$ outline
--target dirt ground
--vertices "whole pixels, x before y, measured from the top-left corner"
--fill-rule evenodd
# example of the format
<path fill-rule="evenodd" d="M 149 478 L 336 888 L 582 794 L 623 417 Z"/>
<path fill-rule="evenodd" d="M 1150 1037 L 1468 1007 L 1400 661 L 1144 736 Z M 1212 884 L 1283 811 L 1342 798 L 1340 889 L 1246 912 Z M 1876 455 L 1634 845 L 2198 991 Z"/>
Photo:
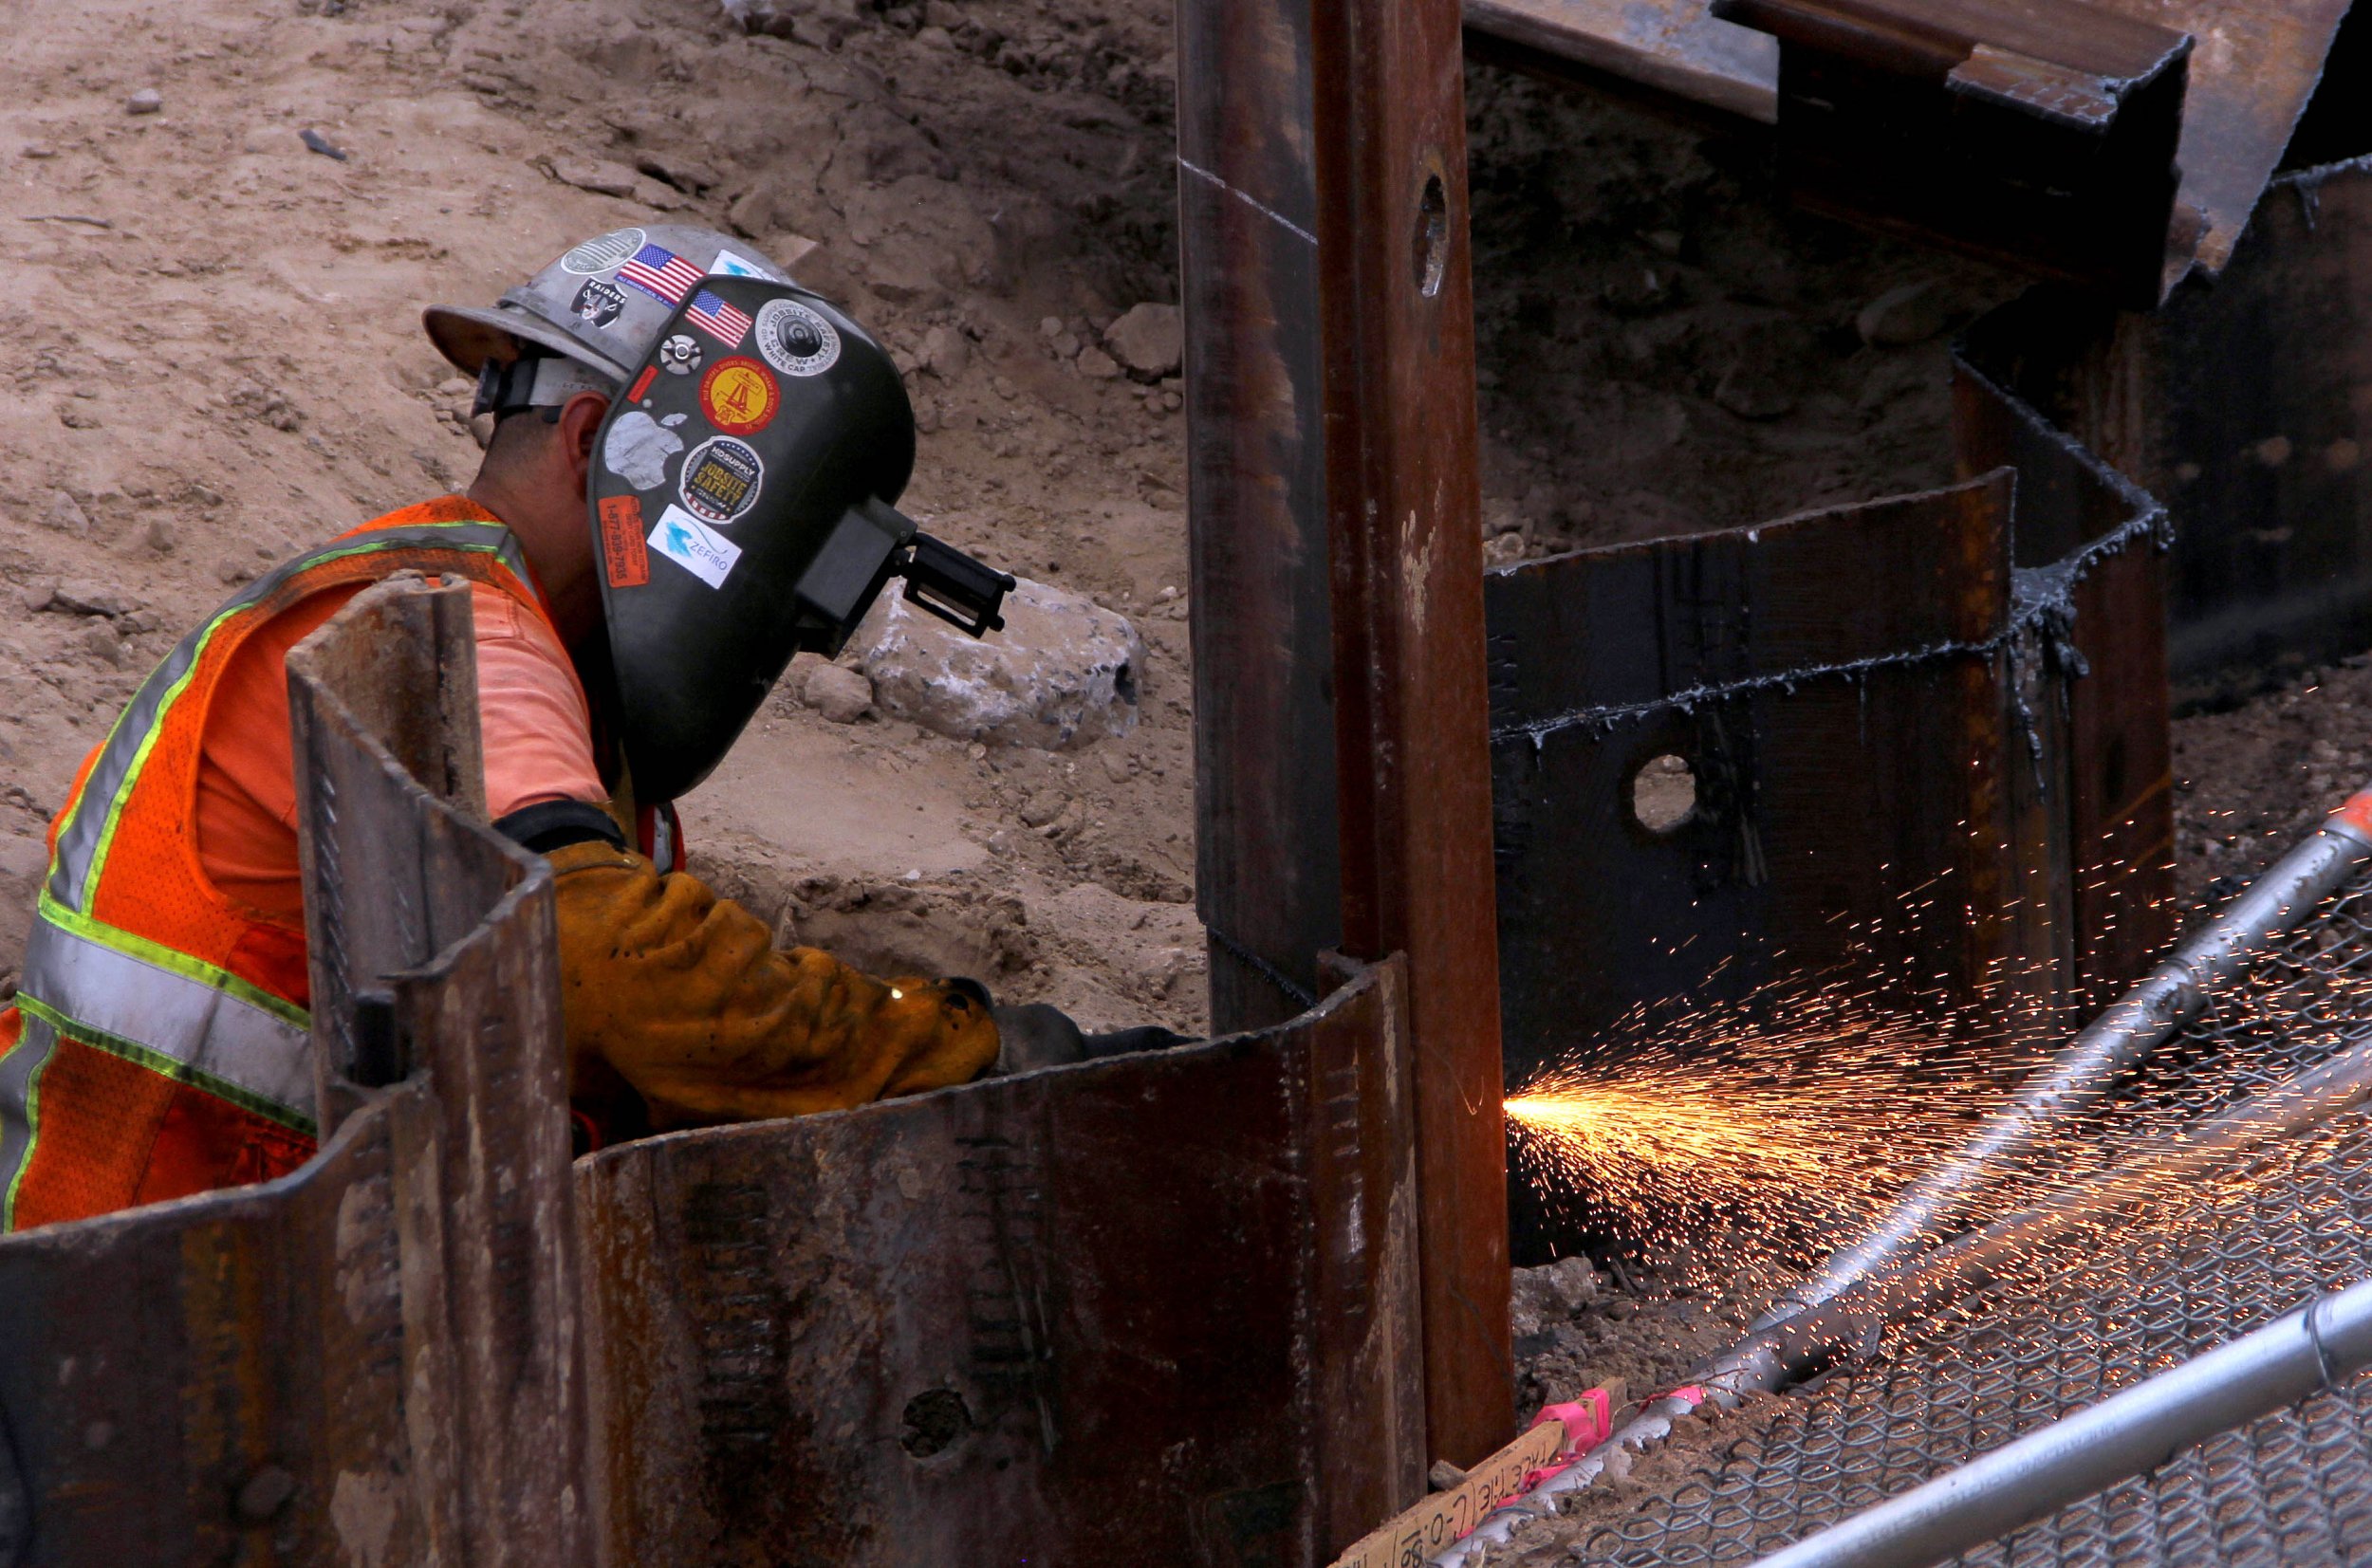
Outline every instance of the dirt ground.
<path fill-rule="evenodd" d="M 38 836 L 88 748 L 149 666 L 239 580 L 383 510 L 467 484 L 479 452 L 466 422 L 470 392 L 417 330 L 427 302 L 485 303 L 582 237 L 635 222 L 689 221 L 741 231 L 873 326 L 908 365 L 924 437 L 907 507 L 965 548 L 1129 614 L 1150 650 L 1135 732 L 1079 751 L 986 750 L 876 717 L 835 726 L 799 705 L 794 675 L 684 815 L 696 863 L 803 940 L 832 945 L 859 961 L 978 975 L 1007 996 L 1053 1000 L 1091 1023 L 1202 1021 L 1201 936 L 1193 914 L 1180 416 L 1163 388 L 1084 375 L 1065 353 L 1137 301 L 1172 299 L 1166 15 L 1005 2 L 812 11 L 798 37 L 749 36 L 711 0 L 580 0 L 544 8 L 445 0 L 20 0 L 9 7 L 0 88 L 0 365 L 14 383 L 0 435 L 0 873 L 27 888 Z M 580 190 L 552 175 L 596 160 L 621 166 Z"/>

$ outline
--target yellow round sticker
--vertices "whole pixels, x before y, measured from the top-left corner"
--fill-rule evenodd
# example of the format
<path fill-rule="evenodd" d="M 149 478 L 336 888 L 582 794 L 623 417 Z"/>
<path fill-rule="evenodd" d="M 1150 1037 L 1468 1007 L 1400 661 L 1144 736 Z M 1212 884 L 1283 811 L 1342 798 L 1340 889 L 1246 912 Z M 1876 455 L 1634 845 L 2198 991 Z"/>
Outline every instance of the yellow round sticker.
<path fill-rule="evenodd" d="M 774 416 L 780 405 L 780 391 L 772 375 L 757 361 L 743 356 L 725 359 L 707 371 L 700 386 L 701 406 L 706 418 L 719 431 L 730 435 L 749 435 L 763 430 Z"/>

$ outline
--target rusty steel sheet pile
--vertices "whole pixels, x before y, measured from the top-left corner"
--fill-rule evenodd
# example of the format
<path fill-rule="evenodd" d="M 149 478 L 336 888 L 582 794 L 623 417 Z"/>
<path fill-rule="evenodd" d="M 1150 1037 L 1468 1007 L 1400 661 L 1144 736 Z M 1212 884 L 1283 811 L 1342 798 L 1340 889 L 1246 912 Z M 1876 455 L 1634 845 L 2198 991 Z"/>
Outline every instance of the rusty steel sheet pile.
<path fill-rule="evenodd" d="M 1421 1491 L 1426 1463 L 1416 1298 L 1417 1206 L 1401 971 L 1399 960 L 1368 970 L 1291 1025 L 1155 1056 L 1024 1075 L 844 1113 L 646 1139 L 590 1156 L 577 1168 L 613 1544 L 619 1561 L 829 1562 L 847 1566 L 1012 1561 L 1315 1565 Z"/>
<path fill-rule="evenodd" d="M 315 997 L 374 992 L 371 1025 L 314 1010 L 330 1126 L 322 1156 L 283 1180 L 0 1238 L 0 1402 L 10 1451 L 0 1457 L 2 1561 L 29 1564 L 255 1561 L 590 1565 L 593 1519 L 582 1489 L 584 1411 L 572 1255 L 565 1241 L 568 1195 L 549 871 L 473 820 L 472 786 L 434 797 L 416 778 L 449 786 L 477 754 L 466 589 L 429 590 L 415 580 L 361 594 L 291 656 Z"/>
<path fill-rule="evenodd" d="M 1978 1274 L 1981 1288 L 1919 1319 L 1897 1324 L 1874 1353 L 1848 1360 L 1805 1391 L 1749 1407 L 1736 1437 L 1661 1497 L 1588 1536 L 1579 1559 L 1606 1565 L 1730 1565 L 1749 1562 L 2048 1423 L 2270 1322 L 2324 1292 L 2372 1278 L 2372 1119 L 2359 1081 L 2332 1101 L 2339 1114 L 2275 1137 L 2249 1137 L 2203 1172 L 2180 1153 L 2195 1132 L 2234 1107 L 2271 1102 L 2372 1043 L 2372 874 L 2361 869 L 2252 966 L 2246 984 L 2226 988 L 2086 1121 L 2093 1136 L 2146 1172 L 2154 1157 L 2184 1171 L 2179 1183 L 2126 1179 L 2113 1207 L 2087 1224 L 2057 1227 Z M 1966 1563 L 2196 1565 L 2362 1562 L 2372 1550 L 2372 1384 L 2339 1380 L 2289 1410 L 2238 1427 L 1957 1559 Z M 2005 1204 L 2049 1199 L 2078 1144 L 2064 1140 L 2014 1171 L 1996 1171 Z"/>
<path fill-rule="evenodd" d="M 2154 303 L 2195 268 L 2213 276 L 2225 268 L 2316 91 L 2348 8 L 2347 0 L 1467 0 L 1468 28 L 1492 52 L 1749 120 L 1775 124 L 1791 182 L 1808 204 L 2085 283 L 2141 307 Z"/>
<path fill-rule="evenodd" d="M 2177 539 L 2170 582 L 2170 667 L 2178 701 L 2230 701 L 2313 663 L 2360 651 L 2372 636 L 2372 407 L 2356 391 L 2371 376 L 2356 323 L 2372 289 L 2372 164 L 2359 160 L 2299 170 L 2277 178 L 2219 280 L 2186 282 L 2156 314 L 2122 317 L 2057 291 L 2041 291 L 1997 312 L 1972 330 L 1968 351 L 1989 373 L 2043 407 L 2053 422 L 2167 503 Z"/>
<path fill-rule="evenodd" d="M 1964 482 L 1955 488 L 1690 538 L 1584 551 L 1493 570 L 1489 586 L 1504 1022 L 1510 1082 L 1520 1082 L 1584 1040 L 1613 1031 L 1642 1004 L 1750 1000 L 1781 977 L 1851 969 L 1910 977 L 1940 1006 L 1990 1008 L 2008 1026 L 2049 1031 L 2137 974 L 2172 933 L 2171 800 L 2163 638 L 2164 511 L 1966 363 L 1961 365 L 1955 423 Z M 1685 766 L 1694 797 L 1677 822 L 1651 822 L 1640 803 L 1652 768 Z"/>

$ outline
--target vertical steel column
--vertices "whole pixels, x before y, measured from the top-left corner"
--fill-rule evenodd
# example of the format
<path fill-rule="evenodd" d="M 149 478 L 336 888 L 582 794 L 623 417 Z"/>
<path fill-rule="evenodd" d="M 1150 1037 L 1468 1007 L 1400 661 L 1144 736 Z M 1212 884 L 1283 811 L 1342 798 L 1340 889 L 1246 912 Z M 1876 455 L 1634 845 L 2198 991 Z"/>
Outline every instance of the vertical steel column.
<path fill-rule="evenodd" d="M 1177 9 L 1179 195 L 1189 444 L 1190 581 L 1195 693 L 1198 910 L 1209 932 L 1212 1024 L 1218 1033 L 1272 1026 L 1303 1011 L 1319 988 L 1317 955 L 1340 942 L 1324 437 L 1309 0 L 1182 0 Z"/>
<path fill-rule="evenodd" d="M 1506 1211 L 1459 15 L 1457 0 L 1187 0 L 1179 9 L 1179 156 L 1190 438 L 1201 912 L 1212 932 L 1214 1024 L 1240 1028 L 1291 1011 L 1293 987 L 1315 990 L 1317 953 L 1335 943 L 1357 959 L 1408 952 L 1415 1051 L 1429 1443 L 1434 1456 L 1469 1464 L 1495 1448 L 1509 1430 Z"/>
<path fill-rule="evenodd" d="M 1509 1278 L 1494 877 L 1459 3 L 1455 0 L 1320 0 L 1312 16 L 1335 673 L 1344 951 L 1362 960 L 1407 952 L 1414 1034 L 1429 1435 L 1435 1455 L 1465 1466 L 1482 1458 L 1508 1436 Z"/>

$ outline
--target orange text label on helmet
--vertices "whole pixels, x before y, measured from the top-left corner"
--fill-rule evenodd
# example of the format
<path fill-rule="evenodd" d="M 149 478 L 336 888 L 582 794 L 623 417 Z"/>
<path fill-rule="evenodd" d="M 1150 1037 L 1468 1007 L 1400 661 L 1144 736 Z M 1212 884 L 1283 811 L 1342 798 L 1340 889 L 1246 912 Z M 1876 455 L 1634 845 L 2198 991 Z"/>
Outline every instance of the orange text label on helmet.
<path fill-rule="evenodd" d="M 644 525 L 639 499 L 632 494 L 601 498 L 598 507 L 601 539 L 609 586 L 616 588 L 641 586 L 649 581 L 648 555 L 644 540 Z"/>

